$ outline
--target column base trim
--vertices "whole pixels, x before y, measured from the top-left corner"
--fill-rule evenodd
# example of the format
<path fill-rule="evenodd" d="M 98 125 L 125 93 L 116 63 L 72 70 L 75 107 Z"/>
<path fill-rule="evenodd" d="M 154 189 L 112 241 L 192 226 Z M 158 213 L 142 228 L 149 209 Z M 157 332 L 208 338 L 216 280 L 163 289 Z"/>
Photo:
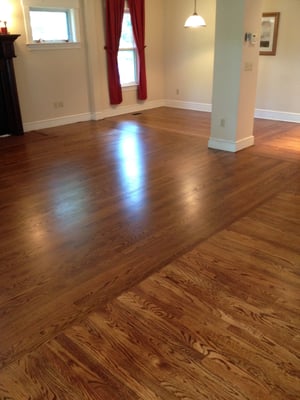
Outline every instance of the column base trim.
<path fill-rule="evenodd" d="M 227 140 L 216 138 L 211 137 L 209 140 L 208 144 L 208 148 L 225 151 L 232 152 L 237 152 L 253 145 L 254 145 L 254 136 L 249 136 L 249 137 L 236 141 Z"/>

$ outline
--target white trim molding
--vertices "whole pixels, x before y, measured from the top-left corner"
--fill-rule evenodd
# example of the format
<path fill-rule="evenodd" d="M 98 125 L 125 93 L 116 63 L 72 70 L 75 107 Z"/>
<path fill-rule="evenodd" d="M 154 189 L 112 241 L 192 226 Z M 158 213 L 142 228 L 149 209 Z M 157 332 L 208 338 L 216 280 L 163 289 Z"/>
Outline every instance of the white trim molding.
<path fill-rule="evenodd" d="M 284 121 L 289 122 L 300 123 L 300 113 L 295 113 L 279 111 L 270 110 L 262 109 L 255 109 L 255 117 L 257 118 L 273 120 Z M 170 100 L 170 99 L 165 101 L 165 106 L 190 110 L 198 111 L 211 112 L 212 110 L 212 104 L 207 103 L 189 102 L 188 101 Z"/>
<path fill-rule="evenodd" d="M 100 120 L 102 119 L 134 112 L 140 112 L 144 110 L 166 106 L 168 107 L 207 112 L 212 112 L 212 104 L 181 101 L 175 100 L 155 100 L 151 101 L 141 102 L 130 105 L 124 105 L 112 106 L 101 111 L 90 112 L 73 115 L 69 115 L 51 119 L 23 123 L 25 132 L 53 127 L 90 120 Z M 209 147 L 230 151 L 238 151 L 246 147 L 253 145 L 253 136 L 236 142 L 223 140 L 216 138 L 211 138 L 209 142 Z M 255 112 L 255 117 L 258 118 L 291 122 L 300 123 L 300 114 L 296 113 L 280 112 L 268 110 L 257 109 Z"/>
<path fill-rule="evenodd" d="M 125 105 L 111 106 L 112 107 L 106 109 L 101 112 L 96 112 L 92 114 L 92 119 L 100 119 L 107 118 L 120 115 L 136 112 L 140 112 L 144 110 L 161 107 L 165 106 L 165 100 L 159 100 L 155 101 L 152 101 L 142 102 L 135 104 L 129 105 Z"/>
<path fill-rule="evenodd" d="M 79 114 L 66 116 L 50 119 L 23 123 L 24 131 L 26 132 L 48 128 L 60 126 L 79 122 L 87 121 L 91 120 L 91 114 L 89 113 L 85 113 L 83 114 Z"/>
<path fill-rule="evenodd" d="M 208 145 L 209 148 L 219 150 L 231 152 L 237 152 L 253 145 L 254 145 L 254 136 L 252 136 L 236 141 L 234 141 L 211 137 L 209 140 Z"/>
<path fill-rule="evenodd" d="M 40 50 L 61 49 L 72 48 L 71 44 L 75 46 L 78 43 L 80 48 L 80 25 L 79 21 L 80 19 L 79 14 L 80 4 L 80 0 L 21 0 L 23 11 L 27 44 L 28 48 L 31 50 Z M 69 42 L 67 43 L 59 41 L 50 42 L 44 41 L 38 43 L 34 40 L 33 36 L 30 13 L 31 9 L 40 9 L 40 11 L 62 11 L 67 13 L 69 37 Z"/>
<path fill-rule="evenodd" d="M 165 106 L 165 100 L 159 100 L 157 101 L 152 101 L 146 102 L 125 106 L 113 106 L 102 111 L 91 112 L 73 115 L 69 115 L 50 119 L 23 123 L 24 131 L 27 132 L 35 130 L 43 129 L 65 125 L 74 123 L 87 121 L 94 120 L 101 120 L 109 117 L 121 115 L 129 113 L 138 112 L 148 109 L 156 108 L 160 107 Z"/>
<path fill-rule="evenodd" d="M 274 120 L 283 121 L 289 122 L 300 123 L 300 113 L 295 113 L 287 112 L 277 111 L 262 109 L 256 109 L 255 112 L 255 117 L 257 118 Z"/>
<path fill-rule="evenodd" d="M 164 105 L 168 107 L 184 109 L 191 110 L 207 112 L 211 112 L 212 110 L 212 104 L 204 103 L 193 102 L 174 100 L 166 100 Z"/>
<path fill-rule="evenodd" d="M 55 50 L 59 50 L 74 49 L 81 48 L 81 43 L 77 42 L 68 42 L 64 43 L 32 43 L 26 44 L 27 48 L 30 50 L 34 51 L 39 50 L 44 51 Z"/>

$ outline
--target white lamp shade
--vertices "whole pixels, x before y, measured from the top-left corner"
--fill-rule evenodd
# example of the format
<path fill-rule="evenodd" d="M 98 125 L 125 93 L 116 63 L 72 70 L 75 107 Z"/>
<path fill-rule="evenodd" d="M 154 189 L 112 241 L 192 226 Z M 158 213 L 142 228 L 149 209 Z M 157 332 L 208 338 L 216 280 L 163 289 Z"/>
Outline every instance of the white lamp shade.
<path fill-rule="evenodd" d="M 196 13 L 195 13 L 189 17 L 188 18 L 185 23 L 184 27 L 187 28 L 192 28 L 205 27 L 206 25 L 204 18 L 199 15 Z"/>
<path fill-rule="evenodd" d="M 11 16 L 12 12 L 12 6 L 9 1 L 10 0 L 0 0 L 0 19 L 2 22 L 6 21 L 4 22 L 10 21 Z"/>

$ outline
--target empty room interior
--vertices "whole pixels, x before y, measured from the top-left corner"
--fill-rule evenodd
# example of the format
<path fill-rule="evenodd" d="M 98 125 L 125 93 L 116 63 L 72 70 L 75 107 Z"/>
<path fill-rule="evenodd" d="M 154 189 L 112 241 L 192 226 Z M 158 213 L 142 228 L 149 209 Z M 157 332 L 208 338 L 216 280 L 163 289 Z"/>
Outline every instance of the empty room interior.
<path fill-rule="evenodd" d="M 300 48 L 299 34 L 300 0 L 0 0 L 0 400 L 300 400 Z M 190 15 L 200 20 L 200 27 L 185 26 Z"/>

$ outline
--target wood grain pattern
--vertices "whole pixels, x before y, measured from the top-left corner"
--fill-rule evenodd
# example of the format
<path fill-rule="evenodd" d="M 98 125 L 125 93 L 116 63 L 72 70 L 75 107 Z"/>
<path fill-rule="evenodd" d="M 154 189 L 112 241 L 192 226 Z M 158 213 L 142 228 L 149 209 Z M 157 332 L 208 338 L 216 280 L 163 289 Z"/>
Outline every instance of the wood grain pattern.
<path fill-rule="evenodd" d="M 19 142 L 14 138 L 1 139 L 0 276 L 0 396 L 14 399 L 251 399 L 297 399 L 300 395 L 299 335 L 300 163 L 299 128 L 296 124 L 256 120 L 257 145 L 235 155 L 206 149 L 209 124 L 208 114 L 162 108 L 144 112 L 136 117 L 132 115 L 50 129 L 25 135 Z"/>
<path fill-rule="evenodd" d="M 11 364 L 0 372 L 0 394 L 5 393 L 15 399 L 71 399 L 225 399 L 283 399 L 294 400 L 300 397 L 300 294 L 299 263 L 300 193 L 282 192 L 220 232 L 213 236 L 131 289 L 125 292 L 102 309 L 92 313 L 79 324 L 70 327 L 53 339 L 19 361 Z M 283 227 L 286 219 L 290 221 L 284 236 L 278 236 L 278 226 Z M 287 200 L 293 200 L 291 209 L 286 208 Z M 280 213 L 272 214 L 275 204 Z"/>

